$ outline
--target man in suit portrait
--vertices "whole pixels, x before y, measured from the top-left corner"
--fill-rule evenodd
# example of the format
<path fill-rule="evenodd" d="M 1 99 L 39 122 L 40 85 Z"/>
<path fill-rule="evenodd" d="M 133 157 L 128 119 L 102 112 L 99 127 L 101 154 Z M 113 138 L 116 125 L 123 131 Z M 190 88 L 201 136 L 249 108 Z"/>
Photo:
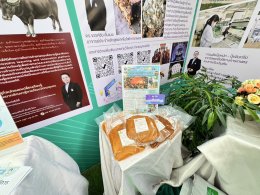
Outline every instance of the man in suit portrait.
<path fill-rule="evenodd" d="M 194 57 L 194 58 L 190 60 L 187 66 L 188 75 L 196 75 L 196 73 L 201 67 L 201 60 L 197 57 L 199 56 L 199 52 L 197 51 L 195 51 L 193 55 Z"/>
<path fill-rule="evenodd" d="M 86 6 L 86 10 L 88 22 L 90 27 L 91 31 L 105 31 L 107 13 L 105 5 L 104 0 L 85 0 Z"/>
<path fill-rule="evenodd" d="M 61 92 L 62 90 L 63 99 L 66 104 L 70 109 L 70 110 L 74 110 L 78 108 L 82 107 L 82 90 L 78 84 L 76 83 L 71 82 L 71 79 L 69 74 L 67 73 L 62 73 L 61 76 L 61 78 L 64 84 L 62 87 Z"/>

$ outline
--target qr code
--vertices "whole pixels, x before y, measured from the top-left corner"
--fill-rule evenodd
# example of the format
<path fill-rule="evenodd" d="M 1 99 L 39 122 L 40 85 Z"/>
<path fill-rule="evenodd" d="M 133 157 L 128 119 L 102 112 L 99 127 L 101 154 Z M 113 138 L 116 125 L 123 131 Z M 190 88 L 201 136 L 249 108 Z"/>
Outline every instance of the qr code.
<path fill-rule="evenodd" d="M 118 54 L 117 53 L 118 67 L 118 73 L 121 74 L 122 70 L 122 65 L 124 65 L 133 64 L 133 60 L 134 60 L 133 56 L 133 52 L 130 53 Z"/>
<path fill-rule="evenodd" d="M 151 50 L 147 50 L 149 51 L 138 51 L 137 54 L 137 64 L 146 64 L 150 63 L 150 60 Z"/>
<path fill-rule="evenodd" d="M 106 77 L 112 75 L 114 75 L 114 71 L 113 56 L 111 55 L 107 56 L 97 57 L 92 58 L 95 70 L 96 77 L 97 79 L 100 78 Z"/>

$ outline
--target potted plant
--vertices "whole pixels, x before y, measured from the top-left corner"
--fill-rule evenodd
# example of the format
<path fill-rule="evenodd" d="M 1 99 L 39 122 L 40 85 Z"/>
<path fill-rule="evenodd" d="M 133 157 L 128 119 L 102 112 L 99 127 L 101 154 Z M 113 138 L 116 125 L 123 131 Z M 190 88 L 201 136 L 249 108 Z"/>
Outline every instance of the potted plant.
<path fill-rule="evenodd" d="M 184 74 L 178 79 L 172 82 L 171 84 L 164 93 L 168 93 L 168 103 L 179 106 L 191 115 L 196 117 L 195 121 L 188 129 L 183 132 L 183 145 L 187 147 L 194 154 L 198 152 L 197 147 L 207 141 L 213 138 L 213 128 L 217 123 L 220 125 L 226 126 L 226 118 L 228 114 L 236 117 L 237 113 L 239 114 L 242 120 L 245 120 L 245 110 L 247 110 L 254 119 L 259 122 L 259 118 L 256 112 L 260 110 L 260 108 L 253 102 L 247 99 L 243 95 L 243 99 L 239 98 L 242 96 L 237 96 L 237 88 L 242 84 L 236 78 L 226 78 L 225 80 L 219 81 L 209 76 L 205 67 L 203 67 L 198 75 L 192 77 Z M 227 83 L 231 85 L 231 88 L 226 88 Z M 245 91 L 239 88 L 242 95 Z"/>

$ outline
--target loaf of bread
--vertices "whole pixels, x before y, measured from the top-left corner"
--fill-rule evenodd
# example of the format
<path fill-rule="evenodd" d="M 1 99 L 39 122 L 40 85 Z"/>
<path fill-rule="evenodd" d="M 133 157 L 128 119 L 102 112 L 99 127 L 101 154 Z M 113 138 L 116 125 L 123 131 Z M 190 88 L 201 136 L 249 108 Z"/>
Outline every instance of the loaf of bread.
<path fill-rule="evenodd" d="M 129 138 L 134 140 L 139 144 L 148 144 L 154 142 L 159 136 L 159 132 L 156 125 L 155 120 L 148 116 L 136 115 L 131 117 L 126 120 L 126 128 L 127 134 Z"/>
<path fill-rule="evenodd" d="M 123 124 L 119 125 L 118 125 L 111 130 L 109 134 L 109 139 L 111 144 L 115 159 L 119 161 L 123 160 L 127 158 L 144 150 L 145 148 L 141 146 L 137 146 L 133 140 L 131 141 L 130 139 L 126 138 L 126 132 L 125 125 Z"/>

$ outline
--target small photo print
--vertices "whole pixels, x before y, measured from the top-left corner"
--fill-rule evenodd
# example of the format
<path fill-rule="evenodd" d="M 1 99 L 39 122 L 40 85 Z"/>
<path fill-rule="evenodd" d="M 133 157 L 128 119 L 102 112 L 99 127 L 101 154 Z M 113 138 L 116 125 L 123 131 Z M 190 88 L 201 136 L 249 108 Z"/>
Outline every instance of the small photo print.
<path fill-rule="evenodd" d="M 142 37 L 145 38 L 162 37 L 163 35 L 164 28 L 164 24 L 166 5 L 166 0 L 142 0 Z"/>
<path fill-rule="evenodd" d="M 162 43 L 164 44 L 160 44 L 160 47 L 155 49 L 152 57 L 152 63 L 156 64 L 160 64 L 160 65 L 169 63 L 170 61 L 170 50 L 168 46 L 166 45 L 168 44 Z"/>
<path fill-rule="evenodd" d="M 173 43 L 172 46 L 171 60 L 170 61 L 171 63 L 178 62 L 182 61 L 183 62 L 185 58 L 187 49 L 187 46 L 188 42 L 181 42 L 179 43 Z"/>
<path fill-rule="evenodd" d="M 129 77 L 125 78 L 124 84 L 124 88 L 129 89 L 147 89 L 148 87 L 148 77 Z"/>
<path fill-rule="evenodd" d="M 192 46 L 195 47 L 221 48 L 236 48 L 238 47 L 245 32 L 254 10 L 258 0 L 248 1 L 235 4 L 229 4 L 225 6 L 213 8 L 214 9 L 208 9 L 200 11 L 195 31 L 193 38 Z"/>
<path fill-rule="evenodd" d="M 260 13 L 259 11 L 258 15 L 255 20 L 252 28 L 250 31 L 250 32 L 245 42 L 244 47 L 245 48 L 260 48 Z"/>
<path fill-rule="evenodd" d="M 130 34 L 141 34 L 141 0 L 114 0 L 115 21 L 116 29 L 116 33 L 117 35 Z"/>
<path fill-rule="evenodd" d="M 168 74 L 168 80 L 169 80 L 179 77 L 181 74 L 183 66 L 183 61 L 179 61 L 181 62 L 175 62 L 170 64 Z"/>

